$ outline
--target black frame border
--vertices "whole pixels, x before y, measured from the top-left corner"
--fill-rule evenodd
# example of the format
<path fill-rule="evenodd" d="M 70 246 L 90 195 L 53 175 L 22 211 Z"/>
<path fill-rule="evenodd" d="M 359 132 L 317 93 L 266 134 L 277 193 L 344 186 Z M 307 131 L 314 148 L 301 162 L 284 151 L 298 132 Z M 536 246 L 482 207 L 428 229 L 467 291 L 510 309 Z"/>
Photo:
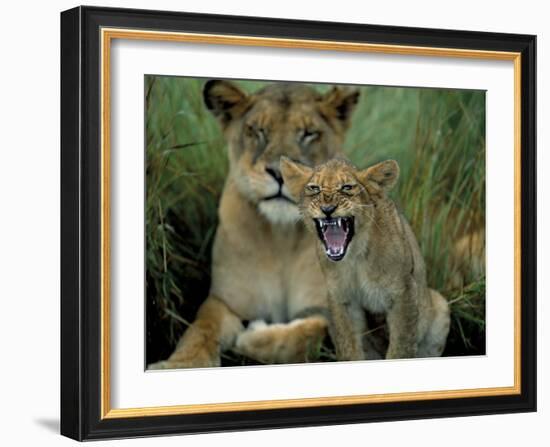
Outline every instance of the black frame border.
<path fill-rule="evenodd" d="M 536 411 L 536 36 L 526 35 L 325 22 L 92 7 L 78 7 L 61 13 L 61 388 L 61 434 L 77 440 L 82 440 L 323 425 Z M 102 27 L 283 38 L 339 41 L 513 52 L 521 52 L 521 393 L 515 395 L 401 402 L 182 415 L 101 419 L 101 264 L 101 177 L 100 120 L 101 101 L 100 70 L 100 31 Z"/>

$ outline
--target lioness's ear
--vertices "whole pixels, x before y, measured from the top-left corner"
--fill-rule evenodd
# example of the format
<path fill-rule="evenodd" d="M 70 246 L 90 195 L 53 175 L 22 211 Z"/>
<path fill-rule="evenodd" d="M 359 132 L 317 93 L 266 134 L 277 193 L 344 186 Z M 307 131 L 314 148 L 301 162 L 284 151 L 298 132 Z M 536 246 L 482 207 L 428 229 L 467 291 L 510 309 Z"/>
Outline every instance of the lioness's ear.
<path fill-rule="evenodd" d="M 344 130 L 348 128 L 351 120 L 351 116 L 357 104 L 360 93 L 358 89 L 344 89 L 340 87 L 334 87 L 326 94 L 325 94 L 322 101 L 324 113 L 341 124 Z"/>
<path fill-rule="evenodd" d="M 358 175 L 359 181 L 366 187 L 373 186 L 386 192 L 391 190 L 397 182 L 400 170 L 398 163 L 394 160 L 387 160 L 360 171 Z"/>
<path fill-rule="evenodd" d="M 211 80 L 205 83 L 203 91 L 203 98 L 206 106 L 220 121 L 223 126 L 227 126 L 232 119 L 236 118 L 239 114 L 243 110 L 248 98 L 246 94 L 236 86 L 230 82 L 221 80 Z"/>
<path fill-rule="evenodd" d="M 299 201 L 302 193 L 307 183 L 313 175 L 313 169 L 302 164 L 291 161 L 288 157 L 282 156 L 280 160 L 280 169 L 284 183 L 293 199 Z"/>

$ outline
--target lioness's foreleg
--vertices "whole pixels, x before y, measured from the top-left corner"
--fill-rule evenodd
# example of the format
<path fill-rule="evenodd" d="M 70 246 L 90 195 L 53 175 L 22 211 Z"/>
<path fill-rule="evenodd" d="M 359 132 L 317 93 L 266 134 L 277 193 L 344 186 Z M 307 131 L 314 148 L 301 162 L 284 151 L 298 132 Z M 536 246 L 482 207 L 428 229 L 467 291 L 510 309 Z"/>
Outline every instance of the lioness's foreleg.
<path fill-rule="evenodd" d="M 162 361 L 149 365 L 148 369 L 170 369 L 204 367 L 216 367 L 221 365 L 220 353 L 232 347 L 238 334 L 243 330 L 241 319 L 222 301 L 214 296 L 209 296 L 200 307 L 195 320 L 188 328 L 180 339 L 173 353 L 166 361 Z"/>
<path fill-rule="evenodd" d="M 301 318 L 297 318 L 288 323 L 267 324 L 261 320 L 251 323 L 247 329 L 238 336 L 235 347 L 237 352 L 264 363 L 302 363 L 316 360 L 322 341 L 325 336 L 328 323 L 326 318 L 320 314 Z"/>

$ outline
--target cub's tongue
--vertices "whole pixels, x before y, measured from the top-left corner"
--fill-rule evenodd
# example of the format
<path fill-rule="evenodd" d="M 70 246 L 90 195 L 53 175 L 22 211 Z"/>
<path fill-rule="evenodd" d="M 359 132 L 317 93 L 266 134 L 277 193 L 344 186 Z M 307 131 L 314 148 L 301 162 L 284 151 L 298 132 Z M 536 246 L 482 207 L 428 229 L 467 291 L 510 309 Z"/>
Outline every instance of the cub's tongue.
<path fill-rule="evenodd" d="M 331 225 L 326 228 L 323 233 L 326 245 L 328 255 L 337 256 L 344 254 L 347 233 L 341 226 Z"/>

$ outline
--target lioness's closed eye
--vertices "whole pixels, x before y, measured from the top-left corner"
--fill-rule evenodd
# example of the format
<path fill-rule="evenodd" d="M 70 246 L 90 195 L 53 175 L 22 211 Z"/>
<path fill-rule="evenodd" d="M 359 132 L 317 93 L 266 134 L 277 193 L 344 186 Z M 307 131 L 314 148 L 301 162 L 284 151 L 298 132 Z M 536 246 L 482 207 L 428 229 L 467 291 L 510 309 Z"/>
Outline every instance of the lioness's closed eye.
<path fill-rule="evenodd" d="M 358 169 L 346 160 L 334 159 L 313 168 L 281 158 L 281 171 L 290 193 L 298 203 L 306 227 L 317 236 L 317 246 L 320 263 L 327 282 L 331 317 L 331 333 L 339 360 L 355 360 L 378 357 L 397 358 L 439 356 L 443 352 L 450 325 L 449 307 L 445 299 L 437 292 L 427 287 L 424 262 L 413 231 L 388 194 L 398 181 L 399 167 L 396 161 L 388 160 L 363 170 Z M 385 353 L 373 352 L 363 335 L 368 332 L 364 311 L 385 315 L 389 332 L 389 344 Z"/>

